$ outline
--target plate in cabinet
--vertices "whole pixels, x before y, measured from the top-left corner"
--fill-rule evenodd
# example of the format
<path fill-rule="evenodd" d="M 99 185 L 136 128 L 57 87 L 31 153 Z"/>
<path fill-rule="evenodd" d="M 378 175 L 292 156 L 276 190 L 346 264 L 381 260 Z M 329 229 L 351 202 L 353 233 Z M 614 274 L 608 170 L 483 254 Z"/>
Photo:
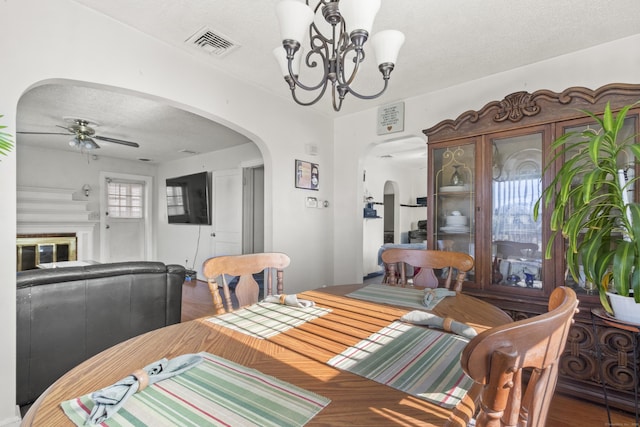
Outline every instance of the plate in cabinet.
<path fill-rule="evenodd" d="M 453 225 L 455 226 L 444 226 L 440 228 L 440 230 L 447 233 L 456 234 L 464 234 L 469 232 L 471 227 L 467 226 L 457 226 Z"/>
<path fill-rule="evenodd" d="M 458 186 L 445 186 L 439 188 L 440 192 L 460 192 L 469 191 L 469 186 L 465 184 L 466 185 Z"/>

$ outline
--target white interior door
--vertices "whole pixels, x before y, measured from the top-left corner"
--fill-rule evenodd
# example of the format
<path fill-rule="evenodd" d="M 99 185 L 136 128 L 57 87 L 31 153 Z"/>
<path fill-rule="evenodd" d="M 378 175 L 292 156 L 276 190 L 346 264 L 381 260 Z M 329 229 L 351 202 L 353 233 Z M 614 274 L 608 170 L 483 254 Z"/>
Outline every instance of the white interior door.
<path fill-rule="evenodd" d="M 151 260 L 151 234 L 150 219 L 151 189 L 152 181 L 151 177 L 114 174 L 106 174 L 102 177 L 101 196 L 101 229 L 100 233 L 101 251 L 100 262 L 114 262 Z"/>
<path fill-rule="evenodd" d="M 232 169 L 234 170 L 214 171 L 212 175 L 213 210 L 213 219 L 212 223 L 213 229 L 211 243 L 211 249 L 213 256 L 228 255 L 236 255 L 242 253 L 242 217 L 243 213 L 242 200 L 242 173 L 241 169 Z"/>
<path fill-rule="evenodd" d="M 138 261 L 145 259 L 144 242 L 145 232 L 144 219 L 125 219 L 108 217 L 106 221 L 107 226 L 105 235 L 108 241 L 107 250 L 108 262 Z"/>

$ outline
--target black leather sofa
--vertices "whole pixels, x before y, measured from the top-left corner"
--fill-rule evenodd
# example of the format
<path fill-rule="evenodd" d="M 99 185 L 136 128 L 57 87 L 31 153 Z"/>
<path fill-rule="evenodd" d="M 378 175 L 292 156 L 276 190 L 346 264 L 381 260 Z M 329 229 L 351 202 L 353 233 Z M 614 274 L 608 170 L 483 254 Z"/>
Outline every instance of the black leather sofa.
<path fill-rule="evenodd" d="M 62 268 L 29 270 L 17 273 L 17 404 L 22 407 L 29 405 L 56 380 L 73 367 L 103 350 L 127 339 L 152 330 L 181 322 L 182 287 L 185 277 L 184 266 L 163 264 L 159 262 L 126 262 Z"/>

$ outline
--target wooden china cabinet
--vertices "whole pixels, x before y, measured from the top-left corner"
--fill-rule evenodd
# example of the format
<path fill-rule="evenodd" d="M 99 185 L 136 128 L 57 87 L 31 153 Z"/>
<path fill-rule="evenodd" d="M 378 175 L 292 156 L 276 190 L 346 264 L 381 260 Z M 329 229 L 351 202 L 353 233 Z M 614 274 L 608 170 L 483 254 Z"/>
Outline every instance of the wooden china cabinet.
<path fill-rule="evenodd" d="M 609 328 L 601 322 L 592 323 L 591 309 L 600 305 L 598 297 L 590 284 L 580 279 L 577 284 L 565 270 L 563 239 L 555 239 L 552 259 L 545 259 L 544 252 L 550 237 L 548 211 L 543 210 L 541 220 L 533 221 L 533 208 L 542 190 L 552 181 L 555 172 L 564 159 L 558 158 L 555 164 L 545 170 L 548 159 L 552 158 L 551 145 L 555 138 L 566 132 L 596 126 L 583 110 L 601 113 L 609 101 L 614 111 L 640 100 L 640 85 L 611 84 L 595 90 L 579 87 L 572 87 L 560 93 L 544 90 L 533 92 L 516 92 L 499 101 L 490 102 L 478 111 L 467 111 L 454 120 L 445 120 L 423 131 L 428 140 L 427 241 L 430 249 L 451 250 L 469 253 L 475 258 L 475 267 L 464 284 L 463 291 L 500 307 L 517 320 L 545 313 L 549 295 L 556 286 L 571 286 L 580 296 L 579 313 L 572 328 L 562 360 L 558 390 L 598 402 L 603 402 L 600 366 L 607 383 L 615 386 L 609 393 L 610 405 L 634 411 L 634 385 L 632 377 L 635 361 L 631 338 L 625 331 Z M 626 126 L 629 136 L 640 133 L 640 105 L 629 112 Z M 630 174 L 638 173 L 631 156 L 629 162 L 619 166 Z M 604 348 L 601 366 L 598 361 L 597 342 Z M 636 185 L 635 200 L 639 200 L 639 189 Z"/>

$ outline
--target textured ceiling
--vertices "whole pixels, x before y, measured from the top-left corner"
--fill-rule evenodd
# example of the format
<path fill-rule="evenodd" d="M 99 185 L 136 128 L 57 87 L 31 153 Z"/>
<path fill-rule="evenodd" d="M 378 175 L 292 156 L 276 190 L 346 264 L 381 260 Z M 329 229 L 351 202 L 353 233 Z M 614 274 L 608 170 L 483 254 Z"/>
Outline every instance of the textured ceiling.
<path fill-rule="evenodd" d="M 139 143 L 140 149 L 96 140 L 101 149 L 94 151 L 97 155 L 129 159 L 147 159 L 152 162 L 159 162 L 179 159 L 206 152 L 215 151 L 250 142 L 246 137 L 226 127 L 197 115 L 153 100 L 122 92 L 115 92 L 89 86 L 74 86 L 55 84 L 47 84 L 33 88 L 24 94 L 19 102 L 17 119 L 18 131 L 66 133 L 60 126 L 69 126 L 72 119 L 88 120 L 96 135 Z M 34 135 L 18 133 L 18 144 L 73 150 L 68 144 L 73 136 L 57 135 Z"/>
<path fill-rule="evenodd" d="M 406 42 L 402 48 L 386 95 L 371 102 L 347 96 L 341 113 L 333 113 L 328 95 L 312 108 L 326 115 L 352 113 L 479 78 L 632 35 L 640 33 L 640 0 L 603 1 L 599 0 L 395 0 L 384 0 L 372 32 L 384 29 L 398 29 L 406 34 Z M 285 98 L 291 97 L 270 51 L 280 44 L 278 26 L 274 11 L 277 0 L 187 0 L 73 0 L 165 42 L 169 45 L 202 57 L 210 66 Z M 144 134 L 155 130 L 145 126 L 145 112 L 154 109 L 144 101 L 123 102 L 117 114 L 137 120 L 112 120 L 101 106 L 102 96 L 96 93 L 85 101 L 66 111 L 55 111 L 55 105 L 48 112 L 50 121 L 71 114 L 88 114 L 99 123 L 104 123 L 104 135 L 131 140 L 153 138 L 161 151 L 161 141 L 157 140 L 158 135 Z M 233 41 L 239 47 L 220 57 L 205 53 L 184 42 L 203 28 L 208 28 Z M 46 90 L 39 94 L 28 94 L 21 104 L 18 118 L 19 130 L 39 130 L 30 128 L 42 123 L 41 117 L 30 116 Z M 358 89 L 364 93 L 377 92 L 382 82 L 376 66 L 371 61 L 358 77 Z M 182 129 L 197 131 L 206 126 L 199 117 L 174 111 Z M 136 155 L 161 160 L 169 153 L 144 152 L 141 147 Z M 194 144 L 193 151 L 199 151 L 199 137 L 184 138 L 185 145 Z M 141 125 L 134 129 L 128 129 L 132 122 Z M 305 78 L 304 69 L 300 77 Z"/>

